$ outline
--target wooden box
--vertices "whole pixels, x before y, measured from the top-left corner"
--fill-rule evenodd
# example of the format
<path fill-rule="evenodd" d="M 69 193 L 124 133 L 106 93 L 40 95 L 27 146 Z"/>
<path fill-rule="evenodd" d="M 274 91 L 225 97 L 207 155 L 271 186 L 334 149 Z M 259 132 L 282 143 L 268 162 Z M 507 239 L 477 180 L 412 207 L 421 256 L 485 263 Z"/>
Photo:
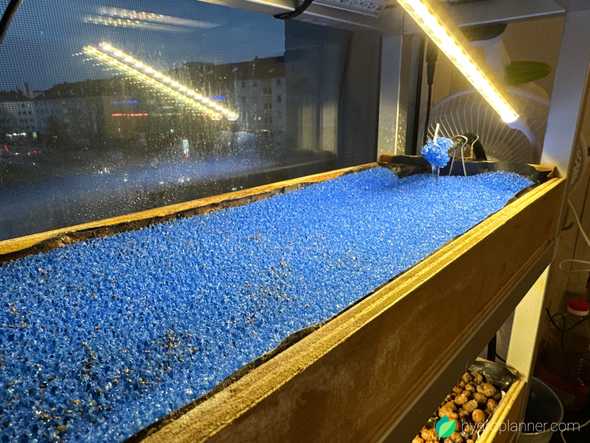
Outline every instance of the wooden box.
<path fill-rule="evenodd" d="M 527 192 L 493 215 L 327 323 L 201 402 L 187 408 L 136 437 L 152 442 L 192 442 L 205 440 L 229 442 L 260 441 L 300 442 L 305 441 L 379 441 L 408 442 L 430 415 L 453 382 L 484 346 L 551 260 L 564 183 L 561 178 L 551 178 Z M 24 237 L 0 242 L 0 258 L 7 259 L 80 240 L 136 228 L 161 219 L 205 213 L 223 207 L 243 204 L 346 173 L 376 166 L 371 164 L 286 181 Z M 502 417 L 516 411 L 525 382 L 514 384 L 510 394 L 516 399 Z M 493 425 L 484 441 L 493 441 Z"/>

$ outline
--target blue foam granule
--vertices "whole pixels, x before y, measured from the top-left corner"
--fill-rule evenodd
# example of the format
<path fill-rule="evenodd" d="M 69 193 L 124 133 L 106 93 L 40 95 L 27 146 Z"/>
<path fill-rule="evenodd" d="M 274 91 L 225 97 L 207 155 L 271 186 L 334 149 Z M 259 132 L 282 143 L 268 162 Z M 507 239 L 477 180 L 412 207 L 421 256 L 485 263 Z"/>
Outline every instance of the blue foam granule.
<path fill-rule="evenodd" d="M 422 147 L 421 153 L 431 166 L 437 168 L 444 168 L 450 161 L 449 150 L 455 145 L 451 139 L 443 137 L 438 137 L 436 141 L 430 140 Z"/>
<path fill-rule="evenodd" d="M 154 225 L 142 229 L 78 243 L 6 263 L 0 267 L 0 442 L 57 440 L 105 442 L 120 441 L 212 390 L 217 384 L 243 366 L 271 350 L 292 333 L 327 320 L 503 207 L 515 194 L 532 184 L 527 178 L 511 173 L 488 173 L 467 177 L 439 177 L 417 175 L 399 179 L 388 169 L 378 168 L 342 177 L 247 205 Z"/>

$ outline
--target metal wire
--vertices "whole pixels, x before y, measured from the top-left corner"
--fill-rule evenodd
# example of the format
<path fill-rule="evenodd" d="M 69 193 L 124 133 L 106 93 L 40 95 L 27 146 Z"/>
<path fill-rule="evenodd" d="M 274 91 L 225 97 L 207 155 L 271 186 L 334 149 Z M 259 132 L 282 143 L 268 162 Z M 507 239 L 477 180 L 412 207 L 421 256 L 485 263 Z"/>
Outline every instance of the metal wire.
<path fill-rule="evenodd" d="M 462 135 L 456 135 L 451 138 L 454 140 L 459 139 L 453 148 L 453 153 L 448 175 L 450 176 L 452 173 L 456 155 L 458 150 L 460 151 L 463 170 L 464 176 L 467 176 L 467 172 L 465 162 L 464 154 L 464 150 L 468 142 L 468 138 Z M 473 144 L 470 146 L 473 147 Z"/>

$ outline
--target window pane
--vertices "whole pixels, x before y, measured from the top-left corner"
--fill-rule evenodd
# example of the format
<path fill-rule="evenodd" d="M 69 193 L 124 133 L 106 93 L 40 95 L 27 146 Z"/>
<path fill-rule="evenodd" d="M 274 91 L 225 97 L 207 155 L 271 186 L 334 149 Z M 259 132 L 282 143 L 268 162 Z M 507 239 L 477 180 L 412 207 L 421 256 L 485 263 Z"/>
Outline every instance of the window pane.
<path fill-rule="evenodd" d="M 22 4 L 0 48 L 0 180 L 0 240 L 268 182 L 375 159 L 379 54 L 380 41 L 378 34 L 331 28 L 297 21 L 286 22 L 261 14 L 188 0 L 165 2 L 154 0 L 39 0 Z"/>

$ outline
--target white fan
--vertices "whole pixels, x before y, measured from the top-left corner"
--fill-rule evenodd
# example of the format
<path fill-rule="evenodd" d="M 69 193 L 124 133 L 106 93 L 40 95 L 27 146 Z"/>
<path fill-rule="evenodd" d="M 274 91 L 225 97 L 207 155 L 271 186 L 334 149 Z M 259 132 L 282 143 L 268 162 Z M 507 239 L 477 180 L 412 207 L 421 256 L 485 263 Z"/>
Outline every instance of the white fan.
<path fill-rule="evenodd" d="M 472 90 L 458 92 L 440 101 L 433 106 L 428 131 L 430 138 L 434 135 L 436 124 L 441 123 L 440 135 L 447 137 L 468 133 L 478 134 L 489 160 L 512 161 L 522 163 L 534 163 L 540 160 L 549 107 L 549 102 L 544 91 L 535 85 L 524 85 L 526 86 L 508 88 L 511 103 L 515 106 L 521 117 L 515 124 L 509 125 L 502 122 L 497 114 L 477 92 Z M 505 67 L 510 61 L 500 37 L 473 43 L 484 48 L 489 67 L 501 78 Z"/>
<path fill-rule="evenodd" d="M 428 131 L 430 138 L 434 135 L 436 124 L 440 123 L 440 130 L 439 135 L 449 137 L 462 134 L 471 133 L 479 135 L 482 144 L 489 159 L 527 163 L 534 163 L 540 160 L 543 139 L 548 113 L 548 102 L 523 90 L 510 88 L 511 101 L 515 104 L 521 115 L 521 119 L 517 125 L 508 126 L 500 120 L 497 114 L 483 99 L 476 91 L 466 91 L 458 93 L 446 98 L 434 105 L 431 114 L 431 124 Z"/>

